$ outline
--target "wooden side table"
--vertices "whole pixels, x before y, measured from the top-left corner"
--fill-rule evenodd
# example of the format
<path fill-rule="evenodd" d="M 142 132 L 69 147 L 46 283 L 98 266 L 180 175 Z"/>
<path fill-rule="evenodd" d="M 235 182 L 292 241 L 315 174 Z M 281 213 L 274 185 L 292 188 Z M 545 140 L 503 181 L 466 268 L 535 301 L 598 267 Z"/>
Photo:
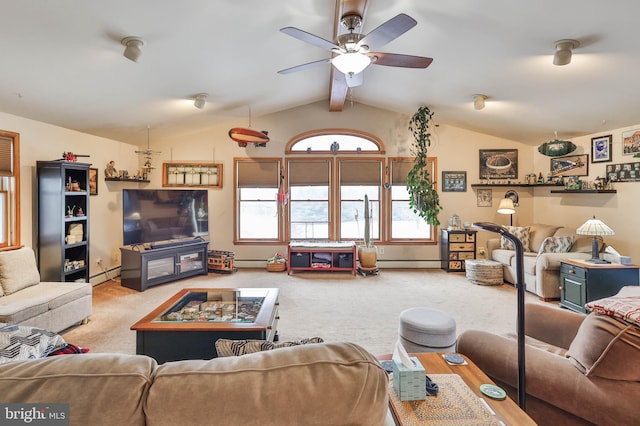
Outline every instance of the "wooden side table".
<path fill-rule="evenodd" d="M 418 358 L 428 375 L 444 374 L 451 375 L 458 375 L 475 395 L 483 400 L 482 404 L 487 404 L 493 414 L 490 424 L 523 425 L 535 425 L 534 421 L 509 397 L 503 400 L 490 399 L 480 392 L 480 384 L 494 384 L 491 379 L 467 357 L 463 355 L 466 365 L 448 365 L 442 357 L 442 353 L 432 353 L 409 354 Z M 419 419 L 416 413 L 422 410 L 420 405 L 430 401 L 397 401 L 390 395 L 390 407 L 395 421 L 397 425 L 437 424 L 438 413 L 433 413 L 435 418 L 429 419 Z M 381 359 L 391 359 L 391 355 L 384 355 Z M 463 424 L 461 417 L 458 424 Z M 444 418 L 439 420 L 443 420 L 441 424 L 445 424 Z M 452 404 L 451 409 L 457 409 Z M 394 392 L 392 387 L 389 392 Z M 462 410 L 462 401 L 460 406 Z"/>
<path fill-rule="evenodd" d="M 561 260 L 560 277 L 560 306 L 577 312 L 586 313 L 585 304 L 589 302 L 614 295 L 624 286 L 639 286 L 639 266 L 635 265 L 607 264 L 595 264 L 580 260 L 572 259 Z"/>

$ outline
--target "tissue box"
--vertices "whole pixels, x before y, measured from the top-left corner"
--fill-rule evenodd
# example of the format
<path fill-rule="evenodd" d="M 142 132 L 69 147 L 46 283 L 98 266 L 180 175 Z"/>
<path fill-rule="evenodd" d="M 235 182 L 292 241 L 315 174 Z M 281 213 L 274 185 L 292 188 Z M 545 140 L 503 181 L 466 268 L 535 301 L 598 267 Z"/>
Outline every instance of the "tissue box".
<path fill-rule="evenodd" d="M 410 357 L 414 364 L 413 368 L 407 368 L 400 362 L 393 360 L 393 383 L 394 389 L 401 401 L 424 400 L 426 397 L 426 373 L 424 368 L 416 357 Z"/>
<path fill-rule="evenodd" d="M 631 258 L 627 256 L 623 256 L 615 254 L 608 253 L 604 253 L 602 257 L 603 257 L 603 259 L 612 263 L 620 264 L 625 265 L 632 265 Z"/>

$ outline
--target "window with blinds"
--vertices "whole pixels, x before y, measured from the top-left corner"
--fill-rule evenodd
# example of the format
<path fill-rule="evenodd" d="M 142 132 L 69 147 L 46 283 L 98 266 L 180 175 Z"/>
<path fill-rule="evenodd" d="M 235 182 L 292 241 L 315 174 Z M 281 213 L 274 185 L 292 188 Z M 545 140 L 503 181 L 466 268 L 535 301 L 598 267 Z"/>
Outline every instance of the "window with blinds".
<path fill-rule="evenodd" d="M 20 212 L 19 191 L 20 186 L 19 175 L 19 134 L 12 132 L 0 130 L 0 248 L 5 248 L 16 247 L 20 245 L 20 234 L 19 217 Z"/>
<path fill-rule="evenodd" d="M 236 215 L 235 240 L 239 242 L 246 241 L 277 241 L 281 239 L 280 231 L 281 227 L 281 205 L 278 201 L 279 190 L 282 183 L 281 174 L 281 161 L 277 159 L 235 159 Z"/>
<path fill-rule="evenodd" d="M 411 210 L 409 206 L 410 197 L 406 187 L 406 178 L 409 171 L 413 166 L 413 159 L 409 158 L 393 158 L 389 160 L 391 173 L 390 191 L 390 241 L 434 240 L 434 236 L 433 227 Z M 431 176 L 435 176 L 436 170 L 436 160 L 428 157 L 427 164 Z"/>

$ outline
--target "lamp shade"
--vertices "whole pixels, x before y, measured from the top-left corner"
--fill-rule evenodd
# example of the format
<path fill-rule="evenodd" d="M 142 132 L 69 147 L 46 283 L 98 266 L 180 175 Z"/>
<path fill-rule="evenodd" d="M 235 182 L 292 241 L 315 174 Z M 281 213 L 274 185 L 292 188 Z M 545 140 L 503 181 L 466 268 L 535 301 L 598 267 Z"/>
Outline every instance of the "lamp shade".
<path fill-rule="evenodd" d="M 500 214 L 512 214 L 516 213 L 513 200 L 510 198 L 503 198 L 500 202 L 497 212 Z"/>
<path fill-rule="evenodd" d="M 353 52 L 338 55 L 331 60 L 332 64 L 341 72 L 345 74 L 357 74 L 361 72 L 371 63 L 371 59 L 366 55 L 359 53 Z"/>
<path fill-rule="evenodd" d="M 576 234 L 583 235 L 595 236 L 610 235 L 615 235 L 615 232 L 609 227 L 601 221 L 594 216 L 593 218 L 589 220 L 576 229 Z"/>

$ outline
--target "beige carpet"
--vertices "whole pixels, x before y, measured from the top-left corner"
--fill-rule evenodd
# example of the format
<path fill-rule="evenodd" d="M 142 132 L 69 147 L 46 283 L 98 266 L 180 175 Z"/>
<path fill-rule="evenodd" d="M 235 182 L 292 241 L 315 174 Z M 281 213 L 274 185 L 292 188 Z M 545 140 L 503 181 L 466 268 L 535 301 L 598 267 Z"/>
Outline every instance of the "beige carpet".
<path fill-rule="evenodd" d="M 379 276 L 355 277 L 349 274 L 320 272 L 287 274 L 245 269 L 232 274 L 210 274 L 152 287 L 142 293 L 122 287 L 116 280 L 94 286 L 93 313 L 89 323 L 66 331 L 63 335 L 67 342 L 90 348 L 91 352 L 116 352 L 134 354 L 136 338 L 130 326 L 180 289 L 194 287 L 230 288 L 241 287 L 276 287 L 280 289 L 280 319 L 278 327 L 281 340 L 292 340 L 307 337 L 319 336 L 328 341 L 349 341 L 357 343 L 377 355 L 391 352 L 397 339 L 398 318 L 403 309 L 420 306 L 436 308 L 450 313 L 456 320 L 458 333 L 468 329 L 479 329 L 502 333 L 515 332 L 517 291 L 512 285 L 492 286 L 480 286 L 470 283 L 463 274 L 432 269 L 424 270 L 382 270 Z M 527 293 L 526 302 L 541 303 L 535 295 Z"/>

